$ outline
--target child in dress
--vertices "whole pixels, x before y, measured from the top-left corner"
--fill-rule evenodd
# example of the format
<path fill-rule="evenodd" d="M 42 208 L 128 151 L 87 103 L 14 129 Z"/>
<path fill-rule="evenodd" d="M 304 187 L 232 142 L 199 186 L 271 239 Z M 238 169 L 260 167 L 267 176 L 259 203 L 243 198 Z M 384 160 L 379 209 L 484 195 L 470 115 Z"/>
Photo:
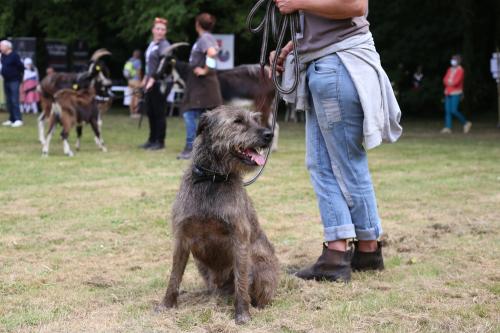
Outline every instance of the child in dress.
<path fill-rule="evenodd" d="M 39 83 L 39 79 L 38 70 L 34 66 L 31 58 L 24 58 L 24 64 L 25 68 L 22 85 L 21 86 L 21 112 L 27 113 L 32 112 L 37 115 L 38 111 L 38 107 L 37 103 L 40 101 L 40 96 L 37 88 Z"/>

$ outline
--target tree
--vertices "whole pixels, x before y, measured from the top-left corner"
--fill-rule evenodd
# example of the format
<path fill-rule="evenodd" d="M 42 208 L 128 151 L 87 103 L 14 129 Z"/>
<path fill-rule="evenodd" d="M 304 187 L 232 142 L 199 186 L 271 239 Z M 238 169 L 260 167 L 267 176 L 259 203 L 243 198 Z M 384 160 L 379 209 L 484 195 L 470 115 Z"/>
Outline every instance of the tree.
<path fill-rule="evenodd" d="M 464 102 L 466 110 L 470 113 L 480 113 L 492 109 L 496 106 L 496 86 L 491 76 L 489 69 L 489 61 L 492 53 L 500 43 L 499 25 L 497 18 L 500 14 L 500 6 L 497 1 L 493 0 L 474 1 L 472 0 L 462 0 L 461 5 L 464 21 L 464 30 L 463 51 L 464 65 L 466 69 L 465 92 L 465 97 Z"/>
<path fill-rule="evenodd" d="M 431 1 L 409 0 L 374 0 L 369 2 L 369 21 L 384 66 L 390 75 L 401 87 L 401 101 L 403 112 L 434 113 L 441 108 L 442 88 L 441 79 L 448 65 L 451 54 L 462 53 L 466 72 L 465 101 L 466 112 L 472 114 L 485 112 L 495 108 L 494 82 L 489 75 L 489 58 L 500 41 L 500 2 L 496 0 L 447 0 Z M 42 1 L 20 0 L 0 0 L 0 36 L 33 36 L 39 39 L 39 51 L 43 51 L 43 38 L 58 38 L 70 43 L 80 40 L 86 41 L 91 48 L 106 47 L 112 51 L 111 68 L 114 73 L 121 73 L 121 67 L 134 48 L 144 49 L 150 37 L 150 27 L 154 17 L 161 16 L 169 20 L 168 38 L 172 41 L 194 42 L 196 35 L 194 28 L 194 17 L 204 10 L 217 16 L 215 32 L 236 34 L 236 63 L 250 63 L 259 61 L 260 38 L 252 35 L 246 29 L 246 16 L 256 0 L 193 0 L 189 1 L 167 0 L 115 0 L 111 1 L 83 0 L 48 0 Z M 423 94 L 416 95 L 407 88 L 407 71 L 410 75 L 418 65 L 423 65 L 425 78 Z"/>

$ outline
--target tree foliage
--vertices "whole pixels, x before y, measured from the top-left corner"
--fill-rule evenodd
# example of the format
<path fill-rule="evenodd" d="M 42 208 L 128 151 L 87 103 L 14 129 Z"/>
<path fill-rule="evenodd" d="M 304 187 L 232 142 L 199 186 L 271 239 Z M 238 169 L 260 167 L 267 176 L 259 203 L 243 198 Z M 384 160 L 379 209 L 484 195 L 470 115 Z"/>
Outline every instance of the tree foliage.
<path fill-rule="evenodd" d="M 369 18 L 373 34 L 385 68 L 400 90 L 403 111 L 423 112 L 422 110 L 434 111 L 441 108 L 440 102 L 442 91 L 441 79 L 449 63 L 450 56 L 455 53 L 463 54 L 466 77 L 465 105 L 469 113 L 493 109 L 495 105 L 495 85 L 489 74 L 489 59 L 491 54 L 500 43 L 500 2 L 496 0 L 448 0 L 430 1 L 408 0 L 370 0 Z M 188 1 L 168 0 L 118 0 L 108 1 L 86 0 L 48 0 L 42 1 L 20 0 L 0 0 L 0 37 L 17 36 L 31 36 L 39 38 L 39 49 L 43 50 L 43 38 L 56 38 L 71 43 L 77 40 L 86 41 L 91 48 L 106 47 L 113 51 L 112 67 L 115 73 L 120 73 L 121 66 L 134 48 L 145 49 L 149 38 L 151 23 L 154 17 L 161 16 L 169 20 L 168 38 L 172 41 L 194 41 L 196 37 L 194 29 L 194 18 L 199 12 L 207 11 L 217 16 L 216 32 L 236 34 L 236 63 L 258 62 L 261 40 L 247 32 L 245 22 L 249 10 L 256 1 L 252 0 L 192 0 Z M 424 68 L 424 89 L 417 94 L 409 89 L 409 77 L 419 64 Z"/>

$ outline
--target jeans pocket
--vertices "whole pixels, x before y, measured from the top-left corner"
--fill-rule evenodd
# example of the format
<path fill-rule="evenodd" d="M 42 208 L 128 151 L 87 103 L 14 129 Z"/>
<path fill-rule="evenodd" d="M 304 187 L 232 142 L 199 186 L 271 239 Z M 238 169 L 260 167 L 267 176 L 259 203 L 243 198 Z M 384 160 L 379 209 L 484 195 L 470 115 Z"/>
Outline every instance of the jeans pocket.
<path fill-rule="evenodd" d="M 336 73 L 338 68 L 339 64 L 337 56 L 330 55 L 314 61 L 314 72 L 318 74 L 327 74 Z"/>
<path fill-rule="evenodd" d="M 326 63 L 315 63 L 314 65 L 314 69 L 315 73 L 320 74 L 327 74 L 336 73 L 336 68 L 330 64 Z"/>

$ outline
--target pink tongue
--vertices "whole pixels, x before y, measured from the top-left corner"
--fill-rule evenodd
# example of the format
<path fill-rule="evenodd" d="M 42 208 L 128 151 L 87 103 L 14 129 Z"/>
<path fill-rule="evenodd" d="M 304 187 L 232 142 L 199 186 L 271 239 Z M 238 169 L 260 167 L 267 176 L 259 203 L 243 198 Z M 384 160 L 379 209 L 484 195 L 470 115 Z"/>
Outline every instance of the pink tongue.
<path fill-rule="evenodd" d="M 251 149 L 246 149 L 244 153 L 251 157 L 252 161 L 254 161 L 257 165 L 261 166 L 264 165 L 265 161 L 265 160 L 264 156 L 261 155 L 256 152 L 255 150 Z"/>

